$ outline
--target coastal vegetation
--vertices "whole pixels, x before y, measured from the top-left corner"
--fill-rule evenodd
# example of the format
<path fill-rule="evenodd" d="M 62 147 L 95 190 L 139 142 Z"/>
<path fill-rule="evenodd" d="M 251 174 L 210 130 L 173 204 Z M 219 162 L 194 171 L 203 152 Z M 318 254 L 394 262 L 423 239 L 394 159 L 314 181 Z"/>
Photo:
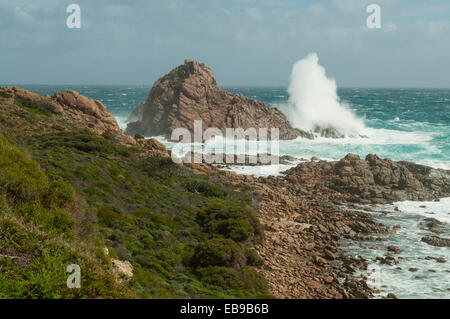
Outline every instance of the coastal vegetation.
<path fill-rule="evenodd" d="M 191 169 L 174 164 L 170 158 L 144 156 L 140 145 L 124 146 L 108 134 L 97 134 L 88 129 L 82 128 L 31 100 L 12 95 L 0 90 L 0 298 L 123 298 L 132 297 L 155 298 L 247 298 L 268 296 L 267 282 L 256 270 L 263 265 L 260 258 L 252 246 L 264 237 L 250 191 L 223 182 L 215 175 L 195 174 Z M 117 280 L 112 270 L 112 260 L 129 261 L 134 269 L 131 280 Z M 77 263 L 81 269 L 81 289 L 68 289 L 66 266 Z"/>

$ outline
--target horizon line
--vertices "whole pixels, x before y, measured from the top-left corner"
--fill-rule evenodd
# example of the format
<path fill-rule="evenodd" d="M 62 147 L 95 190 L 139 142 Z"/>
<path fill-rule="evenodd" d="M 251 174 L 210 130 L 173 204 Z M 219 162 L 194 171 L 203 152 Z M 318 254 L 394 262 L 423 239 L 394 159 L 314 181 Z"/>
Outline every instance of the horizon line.
<path fill-rule="evenodd" d="M 134 87 L 147 87 L 152 88 L 154 84 L 89 84 L 69 84 L 65 83 L 61 84 L 23 83 L 0 83 L 0 86 L 4 87 L 9 86 L 14 86 L 18 87 L 23 86 L 78 86 L 94 87 L 96 86 L 113 87 L 123 87 L 127 86 Z M 450 89 L 450 87 L 430 86 L 338 86 L 337 89 Z M 284 89 L 288 87 L 288 85 L 282 86 L 284 85 L 222 85 L 218 88 L 282 88 Z"/>

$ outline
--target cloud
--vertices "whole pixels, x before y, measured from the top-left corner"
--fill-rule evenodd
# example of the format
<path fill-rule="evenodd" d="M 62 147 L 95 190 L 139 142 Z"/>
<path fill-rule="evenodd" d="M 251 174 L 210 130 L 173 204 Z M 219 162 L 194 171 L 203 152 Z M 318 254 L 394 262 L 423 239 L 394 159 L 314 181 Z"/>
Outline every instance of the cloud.
<path fill-rule="evenodd" d="M 413 0 L 379 0 L 375 2 L 381 6 L 383 29 L 370 31 L 366 26 L 366 6 L 375 1 L 357 0 L 326 0 L 320 1 L 276 0 L 167 0 L 163 1 L 143 0 L 128 1 L 118 0 L 35 0 L 0 0 L 0 43 L 2 57 L 10 62 L 1 67 L 0 83 L 14 82 L 27 83 L 94 83 L 117 84 L 124 83 L 149 84 L 188 57 L 204 61 L 213 68 L 220 84 L 227 85 L 286 85 L 292 64 L 310 52 L 318 52 L 329 73 L 340 85 L 353 86 L 444 86 L 450 83 L 450 77 L 441 65 L 449 65 L 450 41 L 442 41 L 450 36 L 449 20 L 450 6 L 446 1 L 435 1 L 431 4 Z M 82 29 L 68 30 L 65 23 L 67 17 L 66 6 L 75 1 L 82 8 Z M 412 65 L 420 72 L 420 76 L 411 71 Z M 430 62 L 430 53 L 437 61 Z"/>

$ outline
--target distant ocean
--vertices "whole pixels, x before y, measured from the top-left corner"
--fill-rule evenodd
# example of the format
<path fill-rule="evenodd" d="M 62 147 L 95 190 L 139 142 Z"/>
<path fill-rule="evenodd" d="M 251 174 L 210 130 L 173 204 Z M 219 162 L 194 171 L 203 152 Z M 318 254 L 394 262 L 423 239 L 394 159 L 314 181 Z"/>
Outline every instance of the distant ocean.
<path fill-rule="evenodd" d="M 389 89 L 343 88 L 338 90 L 339 102 L 346 105 L 363 123 L 367 138 L 321 139 L 311 140 L 301 139 L 280 142 L 280 155 L 288 155 L 309 160 L 314 156 L 327 160 L 337 160 L 349 153 L 354 153 L 364 157 L 370 153 L 396 160 L 407 160 L 439 168 L 450 169 L 450 89 Z M 384 236 L 386 241 L 365 243 L 349 241 L 343 241 L 341 245 L 348 253 L 355 256 L 360 255 L 370 261 L 369 270 L 367 274 L 369 284 L 380 290 L 379 298 L 391 292 L 402 298 L 450 298 L 450 276 L 448 247 L 434 247 L 422 242 L 421 237 L 436 235 L 419 227 L 419 223 L 426 218 L 434 218 L 443 223 L 442 228 L 444 233 L 438 236 L 448 238 L 450 231 L 450 197 L 437 202 L 405 202 L 381 206 L 371 212 L 376 220 L 389 226 L 401 225 L 400 231 Z M 135 107 L 147 99 L 150 87 L 136 86 L 23 86 L 27 89 L 42 94 L 52 94 L 56 91 L 63 91 L 73 89 L 88 97 L 100 100 L 116 118 L 122 128 L 126 126 L 125 121 Z M 239 93 L 286 111 L 290 120 L 295 120 L 287 108 L 289 95 L 285 88 L 234 88 L 223 88 L 235 94 Z M 404 250 L 397 266 L 379 265 L 373 260 L 378 256 L 383 256 L 388 245 L 395 245 Z M 249 174 L 263 175 L 276 174 L 290 166 L 274 166 L 268 167 L 232 167 L 233 170 Z M 446 258 L 448 263 L 438 263 L 428 256 Z M 319 110 L 317 116 L 331 117 L 324 110 Z M 174 145 L 166 141 L 163 137 L 157 137 L 170 148 Z M 343 117 L 336 116 L 336 126 Z M 367 249 L 375 244 L 380 247 L 376 249 Z"/>
<path fill-rule="evenodd" d="M 289 155 L 299 158 L 309 159 L 314 156 L 327 160 L 334 160 L 342 158 L 348 153 L 354 153 L 364 157 L 368 154 L 372 153 L 395 160 L 403 160 L 416 162 L 438 168 L 450 169 L 450 89 L 379 89 L 357 88 L 343 88 L 338 90 L 338 95 L 358 117 L 362 119 L 371 133 L 368 138 L 325 139 L 320 138 L 313 141 L 302 139 L 291 141 L 282 141 L 280 145 L 280 155 Z M 68 89 L 73 89 L 88 97 L 102 101 L 110 112 L 114 115 L 122 128 L 126 127 L 125 121 L 135 107 L 147 99 L 151 87 L 141 86 L 45 86 L 27 85 L 23 88 L 42 94 L 52 94 L 57 91 L 64 91 Z M 253 99 L 260 100 L 270 106 L 277 107 L 283 110 L 283 106 L 287 104 L 289 96 L 285 88 L 271 88 L 229 87 L 224 89 L 235 94 L 241 93 Z M 165 143 L 170 148 L 172 143 Z"/>

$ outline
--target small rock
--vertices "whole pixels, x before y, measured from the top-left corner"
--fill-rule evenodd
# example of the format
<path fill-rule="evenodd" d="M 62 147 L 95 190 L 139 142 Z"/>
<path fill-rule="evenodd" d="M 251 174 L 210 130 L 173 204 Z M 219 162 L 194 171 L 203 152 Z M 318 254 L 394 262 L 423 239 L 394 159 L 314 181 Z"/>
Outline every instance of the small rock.
<path fill-rule="evenodd" d="M 402 251 L 399 247 L 395 246 L 389 246 L 387 247 L 388 251 L 390 251 L 396 254 L 400 254 Z"/>

